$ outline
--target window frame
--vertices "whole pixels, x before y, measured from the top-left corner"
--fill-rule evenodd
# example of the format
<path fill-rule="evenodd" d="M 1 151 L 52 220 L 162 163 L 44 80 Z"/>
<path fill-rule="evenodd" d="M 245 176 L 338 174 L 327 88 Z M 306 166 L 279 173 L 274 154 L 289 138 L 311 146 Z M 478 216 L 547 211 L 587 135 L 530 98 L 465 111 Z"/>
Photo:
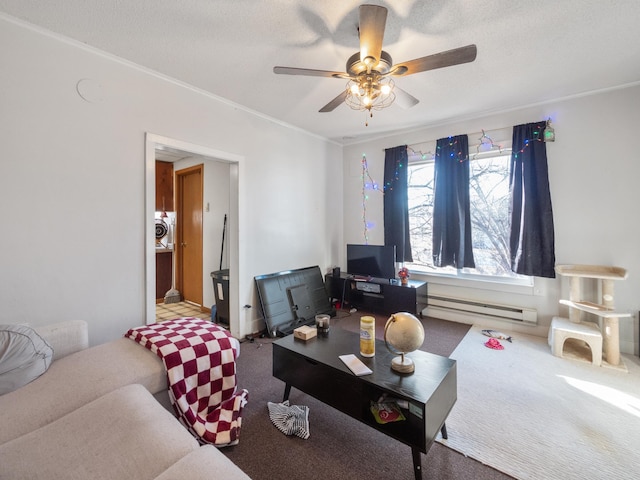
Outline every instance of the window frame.
<path fill-rule="evenodd" d="M 515 289 L 513 293 L 532 293 L 535 286 L 534 277 L 515 274 L 508 276 L 466 272 L 461 269 L 453 271 L 437 271 L 438 267 L 427 268 L 423 269 L 411 265 L 407 267 L 413 275 L 426 278 L 432 277 L 438 279 L 438 283 L 462 286 L 469 286 L 476 283 L 477 287 L 493 290 L 503 290 L 505 286 L 511 286 Z M 491 144 L 487 150 L 482 150 L 482 144 L 477 145 L 475 154 L 470 153 L 468 162 L 480 159 L 502 156 L 510 154 L 512 149 L 510 145 L 506 147 Z M 421 165 L 435 164 L 435 154 L 425 155 L 420 152 L 416 152 L 410 149 L 408 159 L 408 168 Z"/>

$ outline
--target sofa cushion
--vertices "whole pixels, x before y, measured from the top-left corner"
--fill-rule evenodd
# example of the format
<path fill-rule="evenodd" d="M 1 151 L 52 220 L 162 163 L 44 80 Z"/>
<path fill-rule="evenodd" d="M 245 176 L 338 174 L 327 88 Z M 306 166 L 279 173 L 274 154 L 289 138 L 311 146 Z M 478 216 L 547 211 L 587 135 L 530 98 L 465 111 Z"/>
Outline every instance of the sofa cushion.
<path fill-rule="evenodd" d="M 155 480 L 181 480 L 185 479 L 194 480 L 211 480 L 211 478 L 229 480 L 250 480 L 250 477 L 215 447 L 211 445 L 203 445 L 203 446 L 188 454 L 156 478 Z"/>
<path fill-rule="evenodd" d="M 143 384 L 152 394 L 168 389 L 166 372 L 160 358 L 145 348 L 128 339 L 120 338 L 104 344 L 86 349 L 54 361 L 47 372 L 28 385 L 0 397 L 0 444 L 43 426 L 119 387 L 134 383 Z"/>
<path fill-rule="evenodd" d="M 69 320 L 46 325 L 33 327 L 54 349 L 53 362 L 63 357 L 89 347 L 88 334 L 88 325 L 86 321 L 82 320 Z"/>
<path fill-rule="evenodd" d="M 153 479 L 186 455 L 199 448 L 198 442 L 171 414 L 158 404 L 144 387 L 133 384 L 113 391 L 44 427 L 8 442 L 0 446 L 0 456 L 2 464 L 0 477 L 4 480 L 23 479 L 37 480 L 42 479 L 91 480 Z"/>
<path fill-rule="evenodd" d="M 33 381 L 45 372 L 50 366 L 53 355 L 53 349 L 37 332 L 27 325 L 0 325 L 0 396 L 13 391 Z"/>

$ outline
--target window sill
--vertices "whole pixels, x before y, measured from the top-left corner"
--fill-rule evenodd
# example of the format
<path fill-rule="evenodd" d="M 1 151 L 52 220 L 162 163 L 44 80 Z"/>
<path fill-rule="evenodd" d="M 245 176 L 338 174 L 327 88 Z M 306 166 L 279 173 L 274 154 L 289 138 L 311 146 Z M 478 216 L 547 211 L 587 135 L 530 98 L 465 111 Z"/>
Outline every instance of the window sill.
<path fill-rule="evenodd" d="M 493 291 L 525 295 L 535 295 L 535 283 L 534 278 L 530 277 L 522 279 L 504 279 L 484 277 L 477 278 L 468 276 L 458 276 L 442 274 L 429 274 L 422 272 L 412 271 L 412 278 L 422 280 L 429 283 Z"/>

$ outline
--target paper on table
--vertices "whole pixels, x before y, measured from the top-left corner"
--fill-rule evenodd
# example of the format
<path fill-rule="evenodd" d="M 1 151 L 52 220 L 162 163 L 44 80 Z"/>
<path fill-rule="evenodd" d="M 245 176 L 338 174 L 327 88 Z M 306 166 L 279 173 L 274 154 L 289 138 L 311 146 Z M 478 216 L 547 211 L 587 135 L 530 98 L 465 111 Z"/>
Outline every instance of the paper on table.
<path fill-rule="evenodd" d="M 374 373 L 364 363 L 353 354 L 349 354 L 345 355 L 340 355 L 339 357 L 352 372 L 357 376 L 361 376 L 370 374 Z"/>

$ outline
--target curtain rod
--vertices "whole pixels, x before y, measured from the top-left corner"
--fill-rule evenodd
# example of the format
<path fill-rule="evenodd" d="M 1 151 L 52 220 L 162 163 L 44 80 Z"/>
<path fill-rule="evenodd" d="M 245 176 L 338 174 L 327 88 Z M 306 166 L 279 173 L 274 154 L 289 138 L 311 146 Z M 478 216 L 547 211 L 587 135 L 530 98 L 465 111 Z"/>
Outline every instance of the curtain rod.
<path fill-rule="evenodd" d="M 472 143 L 468 147 L 476 147 L 476 150 L 484 144 L 491 145 L 491 148 L 497 148 L 501 151 L 510 151 L 510 148 L 504 148 L 499 143 L 495 143 L 491 136 L 487 135 L 487 131 L 492 132 L 498 132 L 512 128 L 512 126 L 504 126 L 506 127 L 501 127 L 490 130 L 485 130 L 483 129 L 479 132 L 468 133 L 467 136 L 469 137 L 478 135 L 479 144 Z M 437 142 L 437 138 L 432 140 L 427 140 L 410 144 L 407 144 L 407 149 L 410 150 L 415 154 L 435 156 L 435 154 L 429 151 L 426 154 L 420 150 L 416 151 L 415 147 L 423 144 Z M 481 152 L 477 151 L 474 157 L 478 155 Z M 510 138 L 504 140 L 511 140 Z M 384 147 L 382 150 L 385 151 Z"/>
<path fill-rule="evenodd" d="M 498 149 L 500 153 L 512 151 L 510 147 L 505 148 L 499 143 L 495 143 L 491 136 L 487 135 L 487 131 L 483 129 L 479 132 L 467 134 L 468 137 L 474 136 L 478 135 L 477 139 L 479 143 L 472 143 L 469 145 L 470 149 L 475 147 L 476 151 L 471 157 L 471 150 L 470 153 L 470 158 L 475 159 L 480 153 L 481 155 L 480 148 L 484 145 L 490 145 L 490 150 Z M 415 155 L 419 155 L 424 159 L 427 155 L 435 159 L 435 154 L 429 150 L 426 154 L 421 150 L 416 150 L 415 147 L 423 144 L 436 142 L 438 140 L 428 140 L 407 145 L 407 150 L 409 150 Z M 499 128 L 493 129 L 489 132 L 496 132 L 505 131 L 511 127 L 501 127 Z M 510 139 L 503 139 L 506 141 L 512 140 Z"/>
<path fill-rule="evenodd" d="M 470 137 L 474 137 L 477 135 L 479 140 L 487 138 L 491 139 L 491 135 L 487 135 L 487 132 L 497 132 L 508 129 L 513 128 L 513 126 L 506 126 L 502 127 L 496 128 L 489 130 L 482 130 L 478 132 L 474 132 L 466 134 Z M 413 143 L 406 146 L 410 148 L 426 143 L 436 142 L 438 139 L 427 140 Z M 442 137 L 445 138 L 447 137 Z"/>
<path fill-rule="evenodd" d="M 481 153 L 479 150 L 483 145 L 490 145 L 492 149 L 497 148 L 501 151 L 511 151 L 512 147 L 503 148 L 502 144 L 495 143 L 491 136 L 487 135 L 487 131 L 492 132 L 499 132 L 514 128 L 514 126 L 506 126 L 497 128 L 489 130 L 482 129 L 480 132 L 476 132 L 465 134 L 470 137 L 478 135 L 479 144 L 470 144 L 469 147 L 476 147 L 476 153 L 474 157 Z M 424 157 L 425 154 L 420 150 L 416 151 L 414 147 L 429 143 L 437 142 L 437 139 L 432 139 L 405 145 L 406 148 L 416 154 L 420 154 Z M 551 138 L 555 136 L 551 127 L 551 118 L 549 117 L 546 121 L 545 131 L 550 128 L 551 131 Z M 503 141 L 507 142 L 513 140 L 508 137 Z M 555 139 L 547 140 L 546 138 L 542 141 L 552 141 Z M 434 156 L 432 152 L 427 153 Z M 384 152 L 387 149 L 383 149 Z"/>

